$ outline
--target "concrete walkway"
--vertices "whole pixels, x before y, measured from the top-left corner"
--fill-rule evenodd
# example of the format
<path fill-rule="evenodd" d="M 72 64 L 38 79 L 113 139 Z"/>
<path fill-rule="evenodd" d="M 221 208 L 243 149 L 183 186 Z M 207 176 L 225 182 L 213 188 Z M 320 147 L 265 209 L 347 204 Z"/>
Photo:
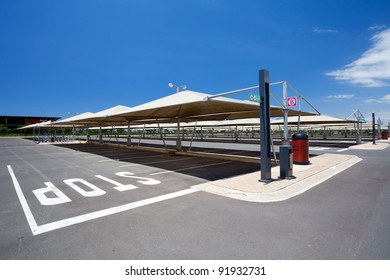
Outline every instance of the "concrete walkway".
<path fill-rule="evenodd" d="M 293 174 L 296 178 L 291 180 L 279 179 L 280 171 L 279 165 L 271 169 L 272 182 L 266 183 L 259 182 L 260 176 L 260 171 L 235 177 L 223 179 L 194 186 L 192 188 L 227 197 L 242 200 L 254 202 L 275 202 L 282 201 L 303 193 L 361 161 L 362 159 L 354 155 L 332 154 L 322 154 L 322 155 L 310 158 L 310 165 L 293 165 Z M 386 140 L 377 140 L 375 145 L 371 142 L 349 147 L 349 149 L 360 150 L 383 150 L 390 147 L 390 139 Z"/>
<path fill-rule="evenodd" d="M 192 188 L 236 199 L 254 202 L 275 202 L 285 200 L 300 194 L 308 190 L 357 163 L 363 159 L 353 155 L 331 154 L 325 154 L 310 158 L 310 165 L 293 165 L 293 175 L 297 178 L 289 180 L 283 179 L 278 179 L 280 171 L 279 166 L 273 167 L 271 171 L 273 181 L 269 183 L 263 183 L 258 181 L 260 178 L 260 172 L 251 173 L 235 177 L 215 181 L 193 186 Z"/>
<path fill-rule="evenodd" d="M 374 145 L 372 142 L 370 142 L 366 143 L 349 147 L 349 149 L 362 150 L 382 150 L 388 147 L 390 147 L 390 141 L 388 140 L 376 140 Z"/>

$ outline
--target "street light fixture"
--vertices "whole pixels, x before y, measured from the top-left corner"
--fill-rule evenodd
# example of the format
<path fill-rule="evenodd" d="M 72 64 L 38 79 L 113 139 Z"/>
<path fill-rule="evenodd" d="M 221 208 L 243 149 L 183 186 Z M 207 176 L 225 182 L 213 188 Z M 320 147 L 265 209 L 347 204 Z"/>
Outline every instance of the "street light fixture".
<path fill-rule="evenodd" d="M 168 86 L 172 88 L 175 88 L 176 90 L 176 92 L 179 92 L 181 89 L 184 90 L 188 87 L 186 85 L 178 86 L 172 83 L 169 83 Z"/>

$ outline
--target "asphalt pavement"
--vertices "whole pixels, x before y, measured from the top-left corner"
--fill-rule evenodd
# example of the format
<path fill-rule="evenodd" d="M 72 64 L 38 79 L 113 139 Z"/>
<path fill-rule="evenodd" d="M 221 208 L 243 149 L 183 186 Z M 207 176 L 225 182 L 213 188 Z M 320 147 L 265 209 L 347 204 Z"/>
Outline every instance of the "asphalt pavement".
<path fill-rule="evenodd" d="M 212 158 L 198 158 L 187 156 L 174 156 L 166 154 L 103 145 L 77 144 L 47 145 L 16 138 L 0 138 L 0 259 L 277 259 L 390 259 L 390 175 L 388 168 L 390 161 L 390 149 L 386 146 L 382 149 L 368 149 L 318 150 L 319 154 L 341 154 L 359 157 L 360 161 L 302 193 L 283 201 L 266 203 L 244 201 L 202 191 L 191 186 L 242 176 L 259 170 L 260 165 Z"/>

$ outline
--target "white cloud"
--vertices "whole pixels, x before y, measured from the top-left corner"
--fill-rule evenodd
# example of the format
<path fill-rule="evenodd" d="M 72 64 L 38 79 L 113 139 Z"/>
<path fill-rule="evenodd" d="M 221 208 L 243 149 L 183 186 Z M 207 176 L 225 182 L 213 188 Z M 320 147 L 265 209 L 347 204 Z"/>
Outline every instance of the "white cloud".
<path fill-rule="evenodd" d="M 380 98 L 376 99 L 368 99 L 364 101 L 367 103 L 389 103 L 390 105 L 390 94 L 387 94 Z"/>
<path fill-rule="evenodd" d="M 325 74 L 334 77 L 336 80 L 345 81 L 349 83 L 366 87 L 381 87 L 390 85 L 390 28 L 389 28 L 375 35 L 371 38 L 372 44 L 371 48 L 364 52 L 360 58 L 345 66 L 344 69 L 329 72 Z"/>
<path fill-rule="evenodd" d="M 313 29 L 313 32 L 316 33 L 338 33 L 338 30 L 328 29 L 324 29 L 317 28 Z"/>
<path fill-rule="evenodd" d="M 327 98 L 330 99 L 350 99 L 354 97 L 356 95 L 352 94 L 340 94 L 336 95 L 328 95 Z"/>
<path fill-rule="evenodd" d="M 367 29 L 374 31 L 377 31 L 382 30 L 388 27 L 384 24 L 381 25 L 375 24 L 371 26 Z"/>

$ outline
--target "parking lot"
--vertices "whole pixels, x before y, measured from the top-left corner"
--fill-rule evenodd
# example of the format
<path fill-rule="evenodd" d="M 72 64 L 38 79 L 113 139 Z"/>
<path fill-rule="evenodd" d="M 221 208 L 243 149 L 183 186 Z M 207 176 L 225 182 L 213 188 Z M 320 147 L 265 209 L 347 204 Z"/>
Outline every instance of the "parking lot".
<path fill-rule="evenodd" d="M 195 192 L 190 187 L 204 182 L 241 174 L 254 171 L 259 169 L 259 165 L 247 163 L 243 164 L 231 161 L 183 156 L 170 156 L 166 154 L 108 146 L 88 144 L 38 145 L 30 141 L 19 139 L 2 139 L 1 162 L 8 168 L 2 168 L 1 181 L 3 185 L 14 186 L 14 190 L 7 189 L 8 197 L 15 189 L 32 231 L 34 235 L 124 211 Z"/>
<path fill-rule="evenodd" d="M 14 138 L 0 138 L 0 226 L 1 230 L 0 259 L 362 259 L 388 259 L 390 255 L 388 233 L 390 229 L 388 221 L 390 194 L 388 187 L 389 177 L 387 170 L 389 149 L 379 151 L 322 149 L 314 149 L 317 153 L 325 152 L 357 154 L 363 160 L 301 195 L 282 202 L 268 203 L 245 202 L 201 191 L 191 187 L 211 181 L 259 171 L 259 164 L 211 158 L 180 156 L 115 146 L 91 144 L 35 144 L 31 141 Z"/>

